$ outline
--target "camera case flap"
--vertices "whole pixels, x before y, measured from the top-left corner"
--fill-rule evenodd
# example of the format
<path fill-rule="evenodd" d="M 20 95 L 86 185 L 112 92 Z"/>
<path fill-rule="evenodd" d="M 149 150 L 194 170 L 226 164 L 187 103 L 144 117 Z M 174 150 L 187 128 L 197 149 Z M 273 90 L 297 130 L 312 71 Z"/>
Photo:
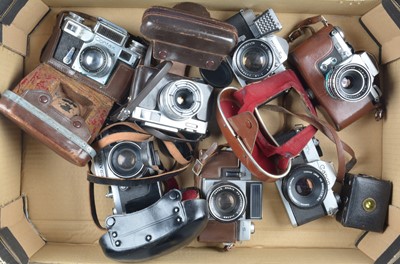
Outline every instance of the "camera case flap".
<path fill-rule="evenodd" d="M 332 98 L 325 89 L 325 77 L 320 71 L 319 66 L 322 61 L 333 54 L 334 46 L 330 34 L 334 28 L 331 24 L 327 24 L 325 20 L 324 27 L 317 31 L 311 30 L 313 34 L 308 38 L 302 42 L 289 53 L 289 61 L 299 72 L 311 90 L 312 97 L 320 104 L 327 115 L 328 120 L 330 120 L 338 131 L 346 127 L 379 106 L 379 104 L 374 104 L 368 96 L 355 103 Z M 294 36 L 299 37 L 299 33 L 305 30 L 301 27 L 297 27 L 289 37 Z M 310 18 L 314 24 L 316 18 Z"/>
<path fill-rule="evenodd" d="M 184 246 L 191 242 L 204 228 L 207 223 L 207 210 L 206 201 L 202 199 L 182 200 L 182 193 L 175 188 L 167 193 L 158 201 L 154 204 L 142 210 L 133 213 L 121 215 L 114 215 L 110 216 L 106 219 L 107 233 L 101 237 L 99 241 L 105 255 L 112 259 L 123 261 L 129 261 L 138 262 L 158 257 L 171 252 Z"/>
<path fill-rule="evenodd" d="M 336 218 L 343 226 L 348 227 L 356 228 L 369 231 L 378 232 L 383 232 L 386 226 L 386 221 L 392 190 L 392 185 L 390 181 L 381 180 L 373 177 L 361 174 L 355 175 L 347 173 L 345 178 L 340 195 L 341 202 L 339 208 Z"/>
<path fill-rule="evenodd" d="M 100 83 L 71 68 L 71 65 L 68 65 L 56 58 L 58 53 L 62 52 L 61 57 L 66 56 L 71 47 L 82 45 L 80 40 L 63 39 L 63 36 L 68 33 L 63 32 L 62 27 L 65 19 L 69 14 L 68 10 L 57 14 L 57 21 L 55 25 L 51 36 L 42 51 L 40 59 L 41 61 L 50 65 L 70 77 L 86 85 L 97 92 L 107 96 L 109 98 L 115 102 L 122 103 L 128 92 L 130 83 L 134 74 L 134 68 L 125 63 L 117 61 L 112 71 L 108 80 L 105 84 Z M 94 22 L 98 19 L 83 13 L 75 13 L 89 22 Z M 73 59 L 77 59 L 75 53 Z"/>
<path fill-rule="evenodd" d="M 153 43 L 153 55 L 155 59 L 174 61 L 201 68 L 211 70 L 217 69 L 221 62 L 232 50 L 236 45 L 238 39 L 237 32 L 234 26 L 224 22 L 204 16 L 204 11 L 200 14 L 176 8 L 170 8 L 155 6 L 146 10 L 142 18 L 141 33 Z M 196 4 L 197 9 L 203 10 L 204 8 Z"/>
<path fill-rule="evenodd" d="M 68 161 L 80 166 L 86 165 L 90 159 L 96 155 L 95 150 L 89 145 L 95 138 L 99 132 L 107 116 L 113 105 L 113 101 L 101 94 L 97 93 L 93 93 L 91 89 L 85 85 L 74 80 L 46 64 L 41 64 L 29 74 L 12 90 L 5 91 L 0 99 L 0 111 L 6 116 L 20 126 L 25 131 L 39 140 Z"/>
<path fill-rule="evenodd" d="M 282 145 L 279 146 L 264 126 L 258 113 L 257 107 L 261 106 L 286 91 L 292 88 L 299 94 L 311 114 L 315 117 L 316 112 L 300 82 L 293 71 L 287 70 L 278 74 L 272 76 L 262 81 L 248 85 L 240 90 L 230 87 L 223 89 L 220 93 L 217 100 L 218 111 L 216 112 L 217 121 L 222 133 L 237 156 L 241 161 L 251 172 L 255 176 L 264 181 L 271 182 L 283 177 L 290 171 L 292 158 L 298 155 L 318 130 L 312 125 L 308 126 L 290 140 Z"/>

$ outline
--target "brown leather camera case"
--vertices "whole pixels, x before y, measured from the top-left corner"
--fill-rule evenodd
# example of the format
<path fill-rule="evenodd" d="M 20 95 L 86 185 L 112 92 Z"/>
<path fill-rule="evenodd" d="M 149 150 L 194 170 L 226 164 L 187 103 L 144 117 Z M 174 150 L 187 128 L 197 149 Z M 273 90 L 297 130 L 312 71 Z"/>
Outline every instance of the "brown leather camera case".
<path fill-rule="evenodd" d="M 324 84 L 325 78 L 319 70 L 318 65 L 322 59 L 326 58 L 333 50 L 333 44 L 329 35 L 333 28 L 333 26 L 329 24 L 316 32 L 289 53 L 289 61 L 297 68 L 304 80 L 312 91 L 313 95 L 331 120 L 338 131 L 346 127 L 360 118 L 367 113 L 376 108 L 376 104 L 375 106 L 368 97 L 365 98 L 359 102 L 355 103 L 334 99 L 327 93 Z"/>
<path fill-rule="evenodd" d="M 82 166 L 86 165 L 91 158 L 96 154 L 95 150 L 89 145 L 95 138 L 99 132 L 113 104 L 112 100 L 102 94 L 93 92 L 91 88 L 74 80 L 58 71 L 46 64 L 42 64 L 29 74 L 12 90 L 5 91 L 0 99 L 0 112 L 13 121 L 25 131 L 45 144 L 65 159 L 77 165 Z"/>
<path fill-rule="evenodd" d="M 153 55 L 156 59 L 174 61 L 201 68 L 211 70 L 215 70 L 236 45 L 238 38 L 236 28 L 230 24 L 204 16 L 204 12 L 200 15 L 196 15 L 186 10 L 181 10 L 177 8 L 168 8 L 155 6 L 146 10 L 142 18 L 141 33 L 153 43 Z"/>
<path fill-rule="evenodd" d="M 118 62 L 117 63 L 107 83 L 103 85 L 89 78 L 74 70 L 69 66 L 55 59 L 54 56 L 56 50 L 62 33 L 61 27 L 65 17 L 69 14 L 67 11 L 58 14 L 56 23 L 51 36 L 43 50 L 41 56 L 41 62 L 47 63 L 63 73 L 95 90 L 100 93 L 105 95 L 114 101 L 120 103 L 124 100 L 129 88 L 130 83 L 134 73 L 134 69 L 126 64 Z M 87 15 L 82 13 L 76 13 L 88 20 L 96 21 L 96 18 Z"/>

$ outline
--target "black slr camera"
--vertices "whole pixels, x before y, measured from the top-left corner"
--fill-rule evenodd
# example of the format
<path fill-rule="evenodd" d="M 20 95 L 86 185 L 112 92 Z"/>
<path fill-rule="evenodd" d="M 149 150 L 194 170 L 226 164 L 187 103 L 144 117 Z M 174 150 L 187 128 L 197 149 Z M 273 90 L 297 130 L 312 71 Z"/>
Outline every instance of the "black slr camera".
<path fill-rule="evenodd" d="M 199 237 L 199 241 L 204 242 L 221 242 L 228 246 L 232 245 L 237 241 L 249 240 L 252 233 L 254 233 L 254 225 L 251 220 L 258 220 L 262 219 L 262 210 L 263 186 L 262 182 L 253 180 L 250 172 L 237 158 L 232 151 L 221 151 L 218 155 L 214 156 L 204 167 L 200 176 L 201 180 L 200 187 L 203 195 L 207 201 L 209 212 L 209 224 Z"/>
<path fill-rule="evenodd" d="M 285 70 L 283 63 L 287 60 L 289 48 L 289 46 L 286 40 L 272 33 L 282 30 L 282 26 L 275 13 L 271 8 L 260 15 L 256 17 L 251 9 L 244 9 L 225 21 L 234 26 L 238 30 L 239 41 L 238 45 L 233 54 L 232 58 L 227 57 L 227 61 L 238 81 L 243 88 L 248 83 L 261 80 L 267 77 Z M 201 70 L 202 75 L 208 80 L 216 78 L 215 74 L 220 75 L 228 74 L 225 63 L 215 72 L 205 70 Z"/>
<path fill-rule="evenodd" d="M 336 180 L 336 173 L 332 164 L 319 159 L 322 154 L 320 149 L 318 140 L 313 137 L 302 151 L 301 154 L 292 160 L 292 168 L 288 175 L 276 182 L 277 187 L 290 220 L 293 226 L 299 226 L 327 215 L 331 216 L 335 215 L 338 210 L 338 199 L 332 189 Z M 277 142 L 281 144 L 293 136 L 301 130 L 296 129 L 276 137 Z"/>

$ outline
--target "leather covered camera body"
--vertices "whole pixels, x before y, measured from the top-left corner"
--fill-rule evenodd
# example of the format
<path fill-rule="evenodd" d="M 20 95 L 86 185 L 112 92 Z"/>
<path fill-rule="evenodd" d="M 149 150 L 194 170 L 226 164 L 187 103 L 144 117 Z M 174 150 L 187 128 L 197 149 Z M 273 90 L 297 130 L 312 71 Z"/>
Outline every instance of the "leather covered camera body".
<path fill-rule="evenodd" d="M 231 150 L 222 150 L 208 161 L 204 166 L 198 179 L 197 185 L 201 189 L 202 195 L 206 198 L 209 210 L 209 220 L 207 225 L 198 238 L 199 242 L 212 243 L 222 243 L 229 249 L 235 242 L 249 240 L 252 233 L 254 233 L 254 225 L 251 220 L 262 220 L 262 210 L 263 186 L 262 182 L 256 180 L 252 180 L 252 175 Z"/>
<path fill-rule="evenodd" d="M 355 54 L 351 46 L 345 41 L 343 32 L 339 28 L 332 25 L 323 20 L 324 27 L 314 33 L 308 38 L 301 43 L 289 53 L 289 60 L 297 69 L 310 89 L 310 96 L 321 106 L 328 116 L 331 121 L 338 131 L 346 127 L 379 106 L 381 92 L 377 86 L 373 84 L 374 78 L 378 73 L 378 71 L 366 52 L 359 54 Z M 297 28 L 292 34 L 303 30 L 309 26 Z"/>

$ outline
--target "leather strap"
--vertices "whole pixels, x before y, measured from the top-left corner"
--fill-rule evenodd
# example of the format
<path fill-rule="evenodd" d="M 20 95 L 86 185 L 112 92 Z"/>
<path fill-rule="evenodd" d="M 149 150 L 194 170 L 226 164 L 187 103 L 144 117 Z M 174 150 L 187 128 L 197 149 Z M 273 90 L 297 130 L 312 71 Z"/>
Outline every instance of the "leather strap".
<path fill-rule="evenodd" d="M 336 145 L 338 163 L 337 182 L 343 182 L 344 178 L 346 172 L 348 172 L 353 168 L 357 161 L 355 154 L 352 148 L 340 139 L 335 129 L 331 125 L 315 116 L 309 116 L 302 114 L 297 114 L 290 111 L 280 106 L 276 105 L 266 105 L 265 108 L 271 111 L 288 114 L 307 122 L 315 127 L 323 133 Z M 351 160 L 346 163 L 345 152 L 351 155 Z"/>
<path fill-rule="evenodd" d="M 306 19 L 302 21 L 298 24 L 296 25 L 294 30 L 288 35 L 288 42 L 292 42 L 296 39 L 304 34 L 306 29 L 310 30 L 314 35 L 315 31 L 312 27 L 309 26 L 320 22 L 325 26 L 329 25 L 328 24 L 327 20 L 321 15 L 316 15 L 318 16 L 311 17 Z"/>
<path fill-rule="evenodd" d="M 193 166 L 192 170 L 196 176 L 199 176 L 202 170 L 202 169 L 207 162 L 213 155 L 217 150 L 218 149 L 218 145 L 217 142 L 213 142 L 209 148 L 205 151 L 200 153 L 198 159 L 197 158 Z"/>
<path fill-rule="evenodd" d="M 94 188 L 94 184 L 93 182 L 89 182 L 89 197 L 91 216 L 93 221 L 97 227 L 101 230 L 106 230 L 100 223 L 99 219 L 98 218 L 95 201 Z"/>

